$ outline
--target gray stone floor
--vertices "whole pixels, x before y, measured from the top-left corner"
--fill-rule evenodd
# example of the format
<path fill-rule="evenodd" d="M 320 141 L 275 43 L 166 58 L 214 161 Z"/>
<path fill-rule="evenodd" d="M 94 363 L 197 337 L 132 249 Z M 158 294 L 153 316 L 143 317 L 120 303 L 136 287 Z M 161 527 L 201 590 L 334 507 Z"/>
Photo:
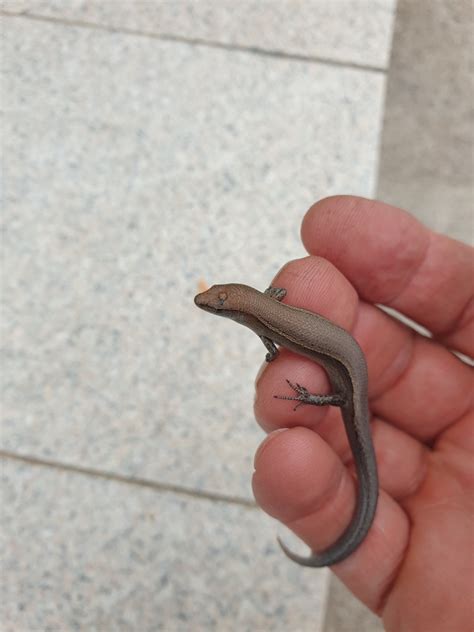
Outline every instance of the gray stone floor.
<path fill-rule="evenodd" d="M 87 630 L 321 630 L 329 574 L 298 569 L 281 557 L 274 541 L 278 526 L 252 505 L 250 485 L 253 455 L 263 435 L 252 419 L 253 377 L 264 356 L 255 337 L 225 322 L 216 323 L 194 308 L 192 300 L 200 282 L 239 280 L 263 288 L 286 260 L 305 254 L 298 238 L 301 216 L 315 199 L 342 192 L 374 196 L 394 2 L 356 0 L 249 3 L 37 2 L 2 2 L 4 199 L 2 359 L 2 626 L 16 632 Z"/>
<path fill-rule="evenodd" d="M 474 244 L 474 199 L 473 160 L 474 130 L 472 116 L 474 85 L 473 57 L 474 43 L 473 33 L 474 5 L 468 0 L 438 0 L 428 3 L 399 0 L 386 98 L 387 104 L 381 146 L 380 168 L 378 182 L 378 196 L 386 201 L 411 210 L 427 225 L 454 238 Z"/>

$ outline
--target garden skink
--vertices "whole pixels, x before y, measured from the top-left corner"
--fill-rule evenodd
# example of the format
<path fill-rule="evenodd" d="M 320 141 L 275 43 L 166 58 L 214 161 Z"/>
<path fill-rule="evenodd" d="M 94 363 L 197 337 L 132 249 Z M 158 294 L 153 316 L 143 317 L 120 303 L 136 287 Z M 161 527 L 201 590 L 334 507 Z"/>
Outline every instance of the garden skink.
<path fill-rule="evenodd" d="M 368 402 L 368 378 L 365 358 L 358 344 L 348 332 L 317 314 L 282 303 L 287 290 L 271 287 L 263 293 L 248 286 L 239 284 L 215 285 L 195 297 L 195 304 L 206 311 L 229 318 L 244 325 L 252 330 L 260 337 L 268 351 L 265 359 L 270 363 L 278 354 L 277 344 L 313 360 L 324 368 L 331 384 L 332 395 L 312 395 L 302 386 L 289 384 L 296 392 L 295 397 L 279 397 L 283 399 L 294 399 L 299 404 L 340 406 L 346 431 L 354 459 L 358 481 L 358 495 L 356 508 L 350 524 L 342 534 L 329 548 L 305 557 L 294 554 L 279 540 L 280 544 L 287 556 L 297 563 L 305 566 L 318 567 L 336 564 L 351 554 L 365 538 L 374 518 L 378 496 L 378 480 L 376 460 L 370 430 Z"/>

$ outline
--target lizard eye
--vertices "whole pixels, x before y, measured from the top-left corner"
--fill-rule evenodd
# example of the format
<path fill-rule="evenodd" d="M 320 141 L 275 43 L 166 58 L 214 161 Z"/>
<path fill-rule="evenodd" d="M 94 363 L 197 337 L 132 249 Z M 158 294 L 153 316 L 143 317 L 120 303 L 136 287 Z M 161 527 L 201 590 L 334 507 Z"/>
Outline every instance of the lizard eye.
<path fill-rule="evenodd" d="M 226 300 L 228 296 L 226 292 L 220 292 L 218 295 L 218 302 L 220 306 L 222 306 Z"/>

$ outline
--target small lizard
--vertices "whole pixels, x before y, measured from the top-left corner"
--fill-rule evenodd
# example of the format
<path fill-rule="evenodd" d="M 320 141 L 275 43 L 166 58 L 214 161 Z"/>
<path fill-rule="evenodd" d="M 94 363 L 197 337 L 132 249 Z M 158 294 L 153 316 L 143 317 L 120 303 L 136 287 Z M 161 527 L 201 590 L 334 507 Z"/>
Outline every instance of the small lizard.
<path fill-rule="evenodd" d="M 307 404 L 320 406 L 329 405 L 340 407 L 346 431 L 354 458 L 358 481 L 358 498 L 355 512 L 349 525 L 339 538 L 327 550 L 305 557 L 294 554 L 279 540 L 281 547 L 289 558 L 301 565 L 315 567 L 333 565 L 348 557 L 360 544 L 366 536 L 374 518 L 378 497 L 378 480 L 376 460 L 372 442 L 368 404 L 368 381 L 366 361 L 363 352 L 352 336 L 345 330 L 317 314 L 282 303 L 287 290 L 270 287 L 263 293 L 248 286 L 239 284 L 216 285 L 194 297 L 195 304 L 206 311 L 229 318 L 244 325 L 252 330 L 260 337 L 268 352 L 266 356 L 267 362 L 273 361 L 278 355 L 277 344 L 313 360 L 324 368 L 328 376 L 333 392 L 328 395 L 313 395 L 303 387 L 287 381 L 296 392 L 295 396 L 274 396 L 283 399 L 291 399 L 298 402 L 297 406 Z"/>

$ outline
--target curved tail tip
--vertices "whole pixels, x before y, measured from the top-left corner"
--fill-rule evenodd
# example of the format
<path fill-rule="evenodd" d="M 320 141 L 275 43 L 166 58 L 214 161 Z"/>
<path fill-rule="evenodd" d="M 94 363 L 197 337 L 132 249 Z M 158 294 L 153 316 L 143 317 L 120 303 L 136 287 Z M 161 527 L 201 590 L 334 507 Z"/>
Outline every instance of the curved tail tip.
<path fill-rule="evenodd" d="M 313 556 L 305 557 L 298 555 L 292 552 L 283 542 L 279 536 L 277 539 L 278 543 L 283 551 L 287 557 L 296 563 L 303 566 L 312 567 L 317 567 L 322 565 L 317 562 L 317 556 Z"/>

